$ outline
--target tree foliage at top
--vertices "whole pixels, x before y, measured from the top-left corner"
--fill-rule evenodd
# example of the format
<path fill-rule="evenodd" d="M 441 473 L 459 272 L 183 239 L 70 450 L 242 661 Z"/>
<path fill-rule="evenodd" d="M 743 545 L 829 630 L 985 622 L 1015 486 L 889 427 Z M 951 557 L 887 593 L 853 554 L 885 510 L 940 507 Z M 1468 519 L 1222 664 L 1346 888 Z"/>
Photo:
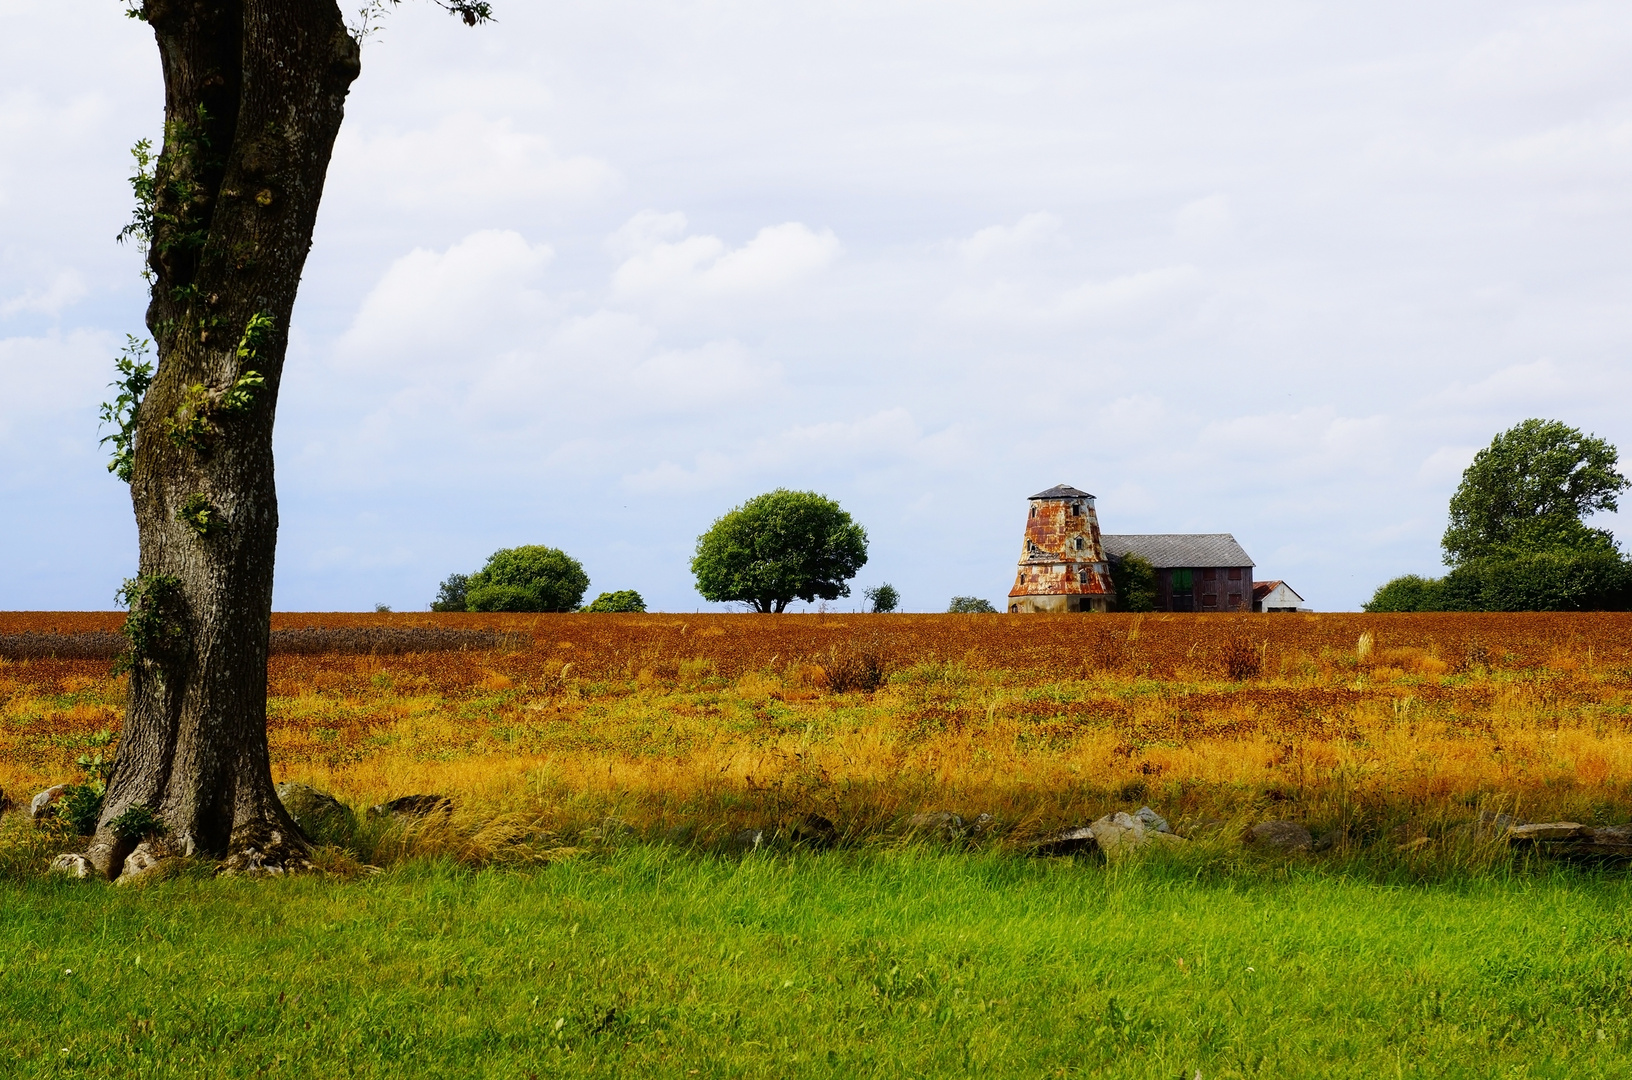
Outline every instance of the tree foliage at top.
<path fill-rule="evenodd" d="M 971 596 L 954 596 L 949 603 L 948 613 L 967 614 L 996 613 L 996 609 L 988 600 Z"/>
<path fill-rule="evenodd" d="M 474 612 L 569 612 L 577 609 L 589 584 L 589 579 L 581 564 L 561 550 L 539 545 L 528 545 L 494 552 L 481 571 L 469 576 L 466 594 L 467 609 Z"/>
<path fill-rule="evenodd" d="M 1446 563 L 1452 566 L 1492 555 L 1562 549 L 1615 551 L 1614 539 L 1607 531 L 1589 528 L 1580 520 L 1588 513 L 1617 510 L 1619 494 L 1632 484 L 1617 471 L 1618 453 L 1612 444 L 1557 421 L 1526 420 L 1496 437 L 1467 468 L 1449 506 L 1449 525 L 1442 539 Z"/>
<path fill-rule="evenodd" d="M 831 600 L 851 594 L 847 583 L 867 561 L 867 534 L 836 501 L 815 493 L 779 489 L 753 498 L 720 518 L 699 538 L 691 566 L 699 593 L 710 602 L 748 602 L 758 612 L 782 612 L 791 601 Z"/>

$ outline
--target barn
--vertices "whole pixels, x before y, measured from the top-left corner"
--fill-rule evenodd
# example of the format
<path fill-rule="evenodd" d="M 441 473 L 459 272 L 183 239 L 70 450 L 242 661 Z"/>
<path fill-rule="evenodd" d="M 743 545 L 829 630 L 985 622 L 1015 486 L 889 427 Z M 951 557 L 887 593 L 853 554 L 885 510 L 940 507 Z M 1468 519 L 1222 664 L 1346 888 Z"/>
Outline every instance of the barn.
<path fill-rule="evenodd" d="M 1101 539 L 1106 558 L 1114 564 L 1129 554 L 1146 559 L 1156 570 L 1156 610 L 1168 612 L 1244 612 L 1253 610 L 1254 593 L 1253 570 L 1255 564 L 1230 533 L 1212 534 L 1104 534 Z"/>

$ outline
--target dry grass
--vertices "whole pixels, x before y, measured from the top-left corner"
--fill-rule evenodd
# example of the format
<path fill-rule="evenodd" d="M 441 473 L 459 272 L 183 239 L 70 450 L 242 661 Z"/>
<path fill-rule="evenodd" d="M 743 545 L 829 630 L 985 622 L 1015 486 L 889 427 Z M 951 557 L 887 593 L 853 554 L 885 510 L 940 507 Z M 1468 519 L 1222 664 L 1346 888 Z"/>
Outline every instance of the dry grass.
<path fill-rule="evenodd" d="M 285 655 L 271 661 L 270 736 L 276 776 L 323 786 L 358 808 L 412 792 L 448 793 L 460 808 L 452 818 L 381 832 L 371 842 L 382 859 L 407 846 L 481 863 L 530 847 L 517 838 L 548 836 L 557 847 L 616 830 L 706 840 L 816 811 L 854 837 L 885 834 L 911 812 L 943 809 L 996 815 L 1012 841 L 1145 801 L 1186 822 L 1286 816 L 1403 843 L 1493 809 L 1592 822 L 1632 819 L 1632 617 L 1624 615 L 1386 616 L 576 616 L 286 615 L 280 626 L 421 626 L 498 630 L 523 643 L 507 650 L 396 655 Z M 73 762 L 98 731 L 118 732 L 125 684 L 98 661 L 0 661 L 0 787 L 17 797 L 74 774 Z M 0 632 L 108 629 L 117 615 L 0 615 Z"/>

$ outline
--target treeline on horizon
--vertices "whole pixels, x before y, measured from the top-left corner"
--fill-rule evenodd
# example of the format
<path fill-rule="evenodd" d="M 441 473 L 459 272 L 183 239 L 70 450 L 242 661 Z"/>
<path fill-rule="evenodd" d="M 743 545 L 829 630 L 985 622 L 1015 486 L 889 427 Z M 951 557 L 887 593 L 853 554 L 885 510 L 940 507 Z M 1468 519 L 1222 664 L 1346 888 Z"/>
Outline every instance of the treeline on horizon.
<path fill-rule="evenodd" d="M 1632 611 L 1632 565 L 1608 530 L 1590 527 L 1582 519 L 1589 513 L 1617 510 L 1619 494 L 1632 485 L 1617 469 L 1618 452 L 1612 444 L 1557 421 L 1529 419 L 1498 435 L 1470 464 L 1449 504 L 1449 523 L 1441 542 L 1449 572 L 1437 579 L 1409 573 L 1384 583 L 1362 609 L 1368 612 Z"/>

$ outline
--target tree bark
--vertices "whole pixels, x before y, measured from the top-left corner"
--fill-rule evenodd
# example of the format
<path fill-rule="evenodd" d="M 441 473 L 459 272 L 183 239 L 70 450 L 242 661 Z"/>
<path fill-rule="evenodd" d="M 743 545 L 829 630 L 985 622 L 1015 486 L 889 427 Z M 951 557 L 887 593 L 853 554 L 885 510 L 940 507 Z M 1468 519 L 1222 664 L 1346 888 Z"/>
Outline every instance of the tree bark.
<path fill-rule="evenodd" d="M 224 859 L 229 870 L 266 872 L 305 866 L 306 844 L 273 790 L 266 731 L 266 673 L 277 522 L 272 446 L 273 423 L 290 319 L 348 89 L 359 72 L 359 51 L 333 0 L 148 0 L 140 11 L 157 37 L 165 84 L 165 138 L 155 171 L 148 238 L 152 296 L 146 319 L 159 353 L 154 379 L 139 407 L 131 492 L 140 538 L 139 578 L 128 584 L 132 669 L 126 720 L 97 830 L 86 855 L 100 873 L 117 877 L 134 842 L 113 824 L 132 807 L 145 807 L 161 818 L 172 850 Z"/>

